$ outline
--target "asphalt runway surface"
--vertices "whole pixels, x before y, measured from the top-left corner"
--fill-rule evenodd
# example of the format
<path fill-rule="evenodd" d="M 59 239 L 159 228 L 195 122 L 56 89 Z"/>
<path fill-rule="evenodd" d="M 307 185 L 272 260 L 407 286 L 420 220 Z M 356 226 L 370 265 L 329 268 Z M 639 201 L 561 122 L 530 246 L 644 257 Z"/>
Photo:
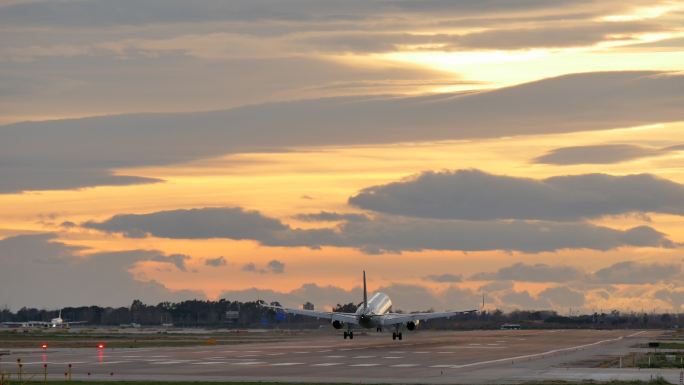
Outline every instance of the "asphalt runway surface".
<path fill-rule="evenodd" d="M 610 330 L 510 330 L 506 331 L 461 331 L 439 332 L 434 331 L 404 332 L 404 341 L 393 341 L 388 333 L 355 333 L 355 340 L 345 340 L 339 335 L 304 335 L 299 339 L 280 342 L 188 347 L 122 348 L 113 349 L 107 348 L 13 349 L 10 355 L 2 357 L 0 370 L 16 372 L 18 368 L 16 359 L 20 359 L 25 378 L 42 379 L 43 365 L 47 363 L 49 378 L 63 378 L 71 363 L 72 379 L 183 380 L 209 380 L 394 383 L 508 383 L 545 380 L 574 380 L 647 379 L 659 374 L 676 383 L 679 379 L 679 370 L 600 369 L 591 367 L 591 363 L 604 357 L 626 354 L 634 344 L 645 342 L 662 333 L 657 331 Z"/>

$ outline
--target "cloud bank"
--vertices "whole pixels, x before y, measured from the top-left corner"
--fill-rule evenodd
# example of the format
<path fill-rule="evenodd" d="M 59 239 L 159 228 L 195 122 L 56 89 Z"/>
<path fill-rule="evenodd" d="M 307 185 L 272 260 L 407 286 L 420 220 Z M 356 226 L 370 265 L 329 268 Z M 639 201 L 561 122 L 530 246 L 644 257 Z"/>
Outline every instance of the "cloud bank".
<path fill-rule="evenodd" d="M 684 75 L 658 72 L 605 72 L 568 75 L 496 90 L 471 94 L 446 94 L 412 97 L 352 97 L 328 98 L 256 105 L 222 111 L 163 114 L 139 114 L 41 122 L 20 123 L 0 127 L 0 176 L 3 180 L 0 193 L 61 188 L 75 188 L 105 184 L 156 182 L 150 179 L 112 177 L 112 169 L 150 165 L 165 165 L 232 153 L 324 145 L 344 145 L 496 137 L 527 134 L 543 134 L 623 127 L 650 123 L 684 120 L 683 99 Z M 565 103 L 571 97 L 574 103 Z"/>
<path fill-rule="evenodd" d="M 160 252 L 151 250 L 136 250 L 94 253 L 83 257 L 77 254 L 85 248 L 70 246 L 55 240 L 56 234 L 39 234 L 15 236 L 0 240 L 0 258 L 2 265 L 0 272 L 0 291 L 11 294 L 2 298 L 3 304 L 15 308 L 30 306 L 53 308 L 57 306 L 75 306 L 97 304 L 108 306 L 127 306 L 136 298 L 148 303 L 199 298 L 206 298 L 202 292 L 188 290 L 172 291 L 157 281 L 142 281 L 135 278 L 129 270 L 139 262 L 153 261 L 175 266 L 182 271 L 187 271 L 184 262 L 190 257 L 183 255 L 166 255 Z"/>
<path fill-rule="evenodd" d="M 555 149 L 541 156 L 534 159 L 534 163 L 562 165 L 589 164 L 606 164 L 617 163 L 637 159 L 665 155 L 669 153 L 684 150 L 684 146 L 673 146 L 660 149 L 634 145 L 624 144 L 608 144 L 606 145 L 574 146 Z"/>
<path fill-rule="evenodd" d="M 529 252 L 551 251 L 570 248 L 582 248 L 606 250 L 624 246 L 665 247 L 669 248 L 676 246 L 665 235 L 645 225 L 622 231 L 583 223 L 572 223 L 511 221 L 503 222 L 428 219 L 381 216 L 363 221 L 344 222 L 333 228 L 297 229 L 255 211 L 246 211 L 240 208 L 197 208 L 199 209 L 165 211 L 146 214 L 122 214 L 101 222 L 85 222 L 82 227 L 133 237 L 153 236 L 163 238 L 186 239 L 200 239 L 223 238 L 238 240 L 251 240 L 267 246 L 300 247 L 318 248 L 324 246 L 356 248 L 371 253 L 413 251 L 429 249 L 474 251 L 491 250 L 509 250 Z"/>
<path fill-rule="evenodd" d="M 369 187 L 349 199 L 349 203 L 363 209 L 390 214 L 426 218 L 477 220 L 517 219 L 532 220 L 572 221 L 633 212 L 654 212 L 680 215 L 684 214 L 684 186 L 677 183 L 648 174 L 617 176 L 602 174 L 588 174 L 551 177 L 543 180 L 495 175 L 476 170 L 461 170 L 440 172 L 426 172 L 412 178 L 384 185 Z"/>

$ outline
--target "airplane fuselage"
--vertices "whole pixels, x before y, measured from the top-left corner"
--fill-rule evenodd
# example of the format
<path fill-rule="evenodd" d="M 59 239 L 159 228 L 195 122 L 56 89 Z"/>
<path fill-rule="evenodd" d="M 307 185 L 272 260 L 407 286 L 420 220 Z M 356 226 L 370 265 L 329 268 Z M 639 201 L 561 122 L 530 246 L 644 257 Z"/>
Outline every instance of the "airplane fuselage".
<path fill-rule="evenodd" d="M 365 328 L 377 328 L 381 327 L 380 318 L 375 316 L 383 315 L 389 312 L 392 306 L 392 302 L 388 295 L 377 291 L 368 301 L 367 306 L 362 305 L 357 309 L 356 314 L 359 321 L 359 325 Z"/>

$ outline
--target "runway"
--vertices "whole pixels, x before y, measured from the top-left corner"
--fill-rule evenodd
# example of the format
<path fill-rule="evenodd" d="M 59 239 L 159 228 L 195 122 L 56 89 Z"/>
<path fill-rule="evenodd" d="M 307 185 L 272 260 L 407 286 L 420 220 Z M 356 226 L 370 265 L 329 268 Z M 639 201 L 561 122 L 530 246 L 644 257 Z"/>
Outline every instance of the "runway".
<path fill-rule="evenodd" d="M 369 333 L 365 335 L 357 333 L 354 340 L 344 340 L 338 335 L 306 335 L 300 339 L 273 343 L 256 343 L 192 347 L 168 347 L 125 349 L 95 348 L 63 349 L 18 349 L 3 357 L 1 370 L 17 372 L 17 359 L 21 360 L 23 371 L 42 378 L 43 365 L 47 363 L 49 378 L 63 378 L 71 363 L 72 379 L 103 378 L 117 379 L 283 381 L 391 383 L 509 383 L 548 379 L 580 379 L 647 378 L 657 372 L 626 370 L 597 369 L 576 364 L 601 356 L 626 354 L 631 346 L 659 335 L 659 331 L 537 330 L 469 331 L 404 333 L 404 341 L 394 341 L 386 334 Z M 657 371 L 678 380 L 679 371 Z"/>

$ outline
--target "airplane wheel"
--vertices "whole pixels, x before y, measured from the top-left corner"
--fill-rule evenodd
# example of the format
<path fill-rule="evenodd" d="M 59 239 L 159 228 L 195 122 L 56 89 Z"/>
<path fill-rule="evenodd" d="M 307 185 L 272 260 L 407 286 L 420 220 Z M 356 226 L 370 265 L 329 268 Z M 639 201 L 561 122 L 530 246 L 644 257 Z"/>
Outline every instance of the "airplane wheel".
<path fill-rule="evenodd" d="M 353 336 L 353 332 L 349 332 L 349 338 L 350 340 L 353 339 L 354 335 Z"/>
<path fill-rule="evenodd" d="M 348 336 L 348 332 L 345 331 L 343 334 L 344 339 L 346 340 Z"/>
<path fill-rule="evenodd" d="M 392 336 L 393 340 L 396 340 L 397 336 L 397 333 L 395 332 L 393 332 Z"/>
<path fill-rule="evenodd" d="M 402 333 L 398 333 L 398 339 L 401 340 L 402 340 Z"/>

